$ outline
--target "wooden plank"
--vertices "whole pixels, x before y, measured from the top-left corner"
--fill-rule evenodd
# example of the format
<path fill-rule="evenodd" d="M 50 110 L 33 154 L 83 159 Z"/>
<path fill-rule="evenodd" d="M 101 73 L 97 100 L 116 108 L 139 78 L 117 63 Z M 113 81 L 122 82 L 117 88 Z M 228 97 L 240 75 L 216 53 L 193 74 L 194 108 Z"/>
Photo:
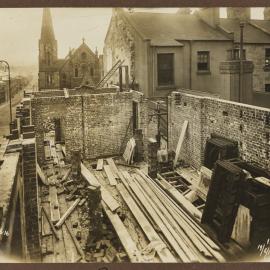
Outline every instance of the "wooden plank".
<path fill-rule="evenodd" d="M 137 247 L 126 228 L 120 218 L 116 213 L 111 212 L 104 202 L 102 202 L 102 205 L 105 212 L 112 224 L 124 248 L 131 262 L 143 262 L 143 259 Z"/>
<path fill-rule="evenodd" d="M 49 215 L 43 206 L 42 208 L 41 206 L 41 212 L 42 210 L 46 218 L 49 223 L 51 229 L 56 239 L 59 240 L 59 237 L 57 231 L 56 231 L 54 226 L 51 221 Z"/>
<path fill-rule="evenodd" d="M 104 165 L 104 169 L 109 181 L 110 185 L 112 186 L 116 186 L 117 184 L 116 178 L 115 177 L 109 165 Z"/>
<path fill-rule="evenodd" d="M 49 185 L 47 177 L 45 175 L 40 167 L 38 163 L 36 163 L 36 167 L 37 173 L 43 184 L 47 186 Z"/>
<path fill-rule="evenodd" d="M 114 212 L 119 208 L 120 208 L 120 206 L 118 202 L 112 197 L 108 190 L 104 187 L 101 188 L 101 193 L 102 199 L 110 209 L 113 213 Z"/>
<path fill-rule="evenodd" d="M 58 201 L 57 192 L 57 188 L 54 186 L 49 186 L 49 195 L 50 205 L 51 219 L 52 223 L 55 223 L 59 221 L 60 217 L 59 205 Z"/>
<path fill-rule="evenodd" d="M 243 247 L 247 247 L 246 248 L 250 245 L 250 240 L 249 242 L 250 236 L 250 230 L 251 222 L 252 218 L 250 214 L 250 210 L 242 205 L 239 205 L 239 206 L 237 214 L 234 225 L 233 230 L 231 237 L 233 239 Z"/>
<path fill-rule="evenodd" d="M 179 222 L 179 220 L 175 220 L 175 216 L 173 212 L 170 207 L 168 207 L 166 199 L 161 201 L 159 196 L 157 196 L 154 192 L 154 187 L 150 185 L 148 181 L 147 181 L 139 175 L 136 175 L 136 179 L 138 179 L 140 184 L 144 189 L 147 193 L 149 197 L 153 200 L 162 213 L 162 214 L 166 219 L 171 224 L 175 231 L 177 231 L 183 240 L 179 239 L 184 245 L 180 244 L 183 249 L 189 256 L 193 257 L 193 253 L 189 253 L 189 250 L 195 252 L 195 256 L 199 258 L 198 251 L 205 256 L 209 258 L 213 256 L 211 254 L 207 249 L 199 240 L 194 233 L 190 233 L 190 227 L 184 226 L 183 222 Z M 206 261 L 203 258 L 199 260 Z M 194 248 L 198 250 L 194 250 L 194 249 Z"/>
<path fill-rule="evenodd" d="M 166 215 L 166 212 L 162 209 L 161 204 L 158 203 L 160 202 L 155 201 L 153 196 L 149 193 L 136 181 L 137 182 L 132 183 L 132 185 L 136 185 L 138 189 L 144 196 L 152 208 L 156 213 L 159 217 L 161 222 L 156 224 L 160 227 L 161 223 L 163 227 L 161 230 L 164 232 L 164 229 L 172 236 L 174 240 L 177 244 L 178 245 L 174 247 L 177 254 L 179 255 L 180 259 L 184 262 L 198 262 L 200 261 L 198 257 L 194 251 L 194 248 L 192 247 L 192 243 L 188 243 L 191 245 L 188 245 L 187 240 L 184 236 L 183 238 L 183 233 L 180 233 L 178 229 L 177 231 L 176 224 L 169 215 Z"/>
<path fill-rule="evenodd" d="M 154 190 L 157 191 L 157 195 L 164 199 L 164 201 L 167 197 L 168 203 L 168 207 L 173 210 L 174 214 L 174 216 L 178 222 L 181 222 L 181 224 L 186 224 L 187 228 L 189 228 L 190 233 L 193 233 L 197 235 L 199 241 L 207 247 L 207 248 L 210 252 L 215 258 L 218 262 L 226 262 L 224 257 L 221 255 L 219 246 L 216 245 L 209 236 L 205 234 L 200 230 L 201 228 L 196 226 L 191 219 L 187 218 L 187 216 L 185 216 L 185 212 L 177 211 L 176 205 L 174 203 L 176 202 L 171 201 L 171 200 L 166 193 L 162 192 L 161 193 L 161 189 L 157 189 L 159 188 L 159 186 L 155 186 L 158 187 Z M 151 181 L 152 185 L 155 183 Z"/>
<path fill-rule="evenodd" d="M 158 249 L 157 252 L 162 262 L 178 262 L 166 246 L 145 216 L 142 212 L 124 187 L 123 184 L 118 184 L 117 187 L 118 190 L 134 216 L 144 232 L 150 242 L 155 241 L 161 242 L 160 243 L 164 246 L 162 249 Z"/>
<path fill-rule="evenodd" d="M 126 164 L 121 162 L 117 162 L 116 165 L 118 165 L 131 168 L 135 168 L 140 169 L 140 166 L 133 165 L 129 164 Z"/>
<path fill-rule="evenodd" d="M 86 167 L 82 162 L 81 164 L 81 173 L 82 175 L 88 183 L 92 186 L 96 186 L 96 187 L 100 186 L 100 184 L 96 178 Z"/>
<path fill-rule="evenodd" d="M 109 165 L 111 170 L 115 176 L 117 179 L 118 177 L 118 170 L 115 164 L 113 159 L 111 158 L 107 158 L 106 160 L 108 164 Z"/>
<path fill-rule="evenodd" d="M 268 187 L 270 187 L 270 179 L 263 177 L 256 177 L 255 180 L 256 181 Z"/>
<path fill-rule="evenodd" d="M 175 166 L 173 167 L 175 167 L 178 161 L 178 160 L 180 153 L 181 149 L 184 139 L 188 124 L 188 122 L 186 119 L 183 124 L 181 132 L 177 146 L 176 151 L 176 153 L 173 165 Z"/>
<path fill-rule="evenodd" d="M 168 229 L 166 225 L 162 220 L 160 215 L 156 212 L 156 207 L 152 206 L 147 198 L 141 190 L 142 189 L 139 189 L 135 183 L 135 182 L 131 183 L 130 182 L 130 186 L 138 198 L 145 207 L 145 208 L 150 216 L 152 217 L 154 221 L 160 229 L 165 237 L 168 241 L 175 251 L 179 256 L 182 262 L 190 262 L 190 260 L 187 256 L 183 251 L 177 242 L 174 237 Z"/>
<path fill-rule="evenodd" d="M 218 262 L 225 262 L 224 258 L 219 251 L 220 251 L 220 248 L 206 233 L 185 211 L 181 210 L 174 200 L 160 188 L 160 187 L 157 183 L 147 176 L 142 173 L 141 173 L 139 169 L 138 172 L 142 177 L 146 177 L 149 182 L 156 187 L 155 191 L 159 193 L 157 193 L 161 198 L 165 199 L 167 198 L 169 205 L 174 211 L 176 218 L 180 220 L 182 219 L 182 221 L 187 223 L 187 227 L 188 225 L 200 238 L 202 243 L 206 243 L 209 248 L 207 249 L 211 252 Z"/>
<path fill-rule="evenodd" d="M 106 188 L 102 185 L 101 184 L 95 176 L 87 169 L 89 173 L 88 176 L 86 175 L 90 181 L 87 182 L 92 183 L 94 183 L 96 187 L 97 186 L 101 186 L 101 192 L 102 200 L 107 204 L 111 211 L 113 211 L 113 212 L 120 207 L 119 203 L 114 199 Z"/>
<path fill-rule="evenodd" d="M 67 262 L 75 262 L 78 260 L 78 256 L 81 258 L 73 241 L 72 237 L 68 231 L 69 230 L 65 227 L 67 226 L 62 226 L 61 229 L 63 233 L 63 241 L 64 243 L 67 260 Z M 59 200 L 60 207 L 60 211 L 63 216 L 66 211 L 67 211 L 67 203 L 64 196 L 59 196 L 58 200 Z M 66 221 L 67 223 L 67 220 Z"/>
<path fill-rule="evenodd" d="M 80 201 L 79 197 L 78 199 L 75 200 L 75 201 L 64 214 L 60 219 L 55 226 L 56 228 L 60 228 L 65 221 L 74 210 L 79 203 Z"/>
<path fill-rule="evenodd" d="M 99 171 L 101 171 L 103 168 L 103 163 L 104 163 L 103 159 L 98 159 L 96 170 Z"/>
<path fill-rule="evenodd" d="M 159 174 L 158 175 L 159 180 L 160 178 L 160 182 L 163 187 L 172 197 L 179 205 L 194 217 L 200 220 L 201 220 L 202 213 L 188 200 L 175 188 L 171 185 Z"/>
<path fill-rule="evenodd" d="M 42 215 L 43 211 L 41 211 L 41 224 L 42 236 L 45 236 L 52 235 L 52 230 L 50 224 L 48 220 L 44 214 L 43 213 Z"/>
<path fill-rule="evenodd" d="M 77 250 L 83 259 L 84 261 L 85 257 L 85 254 L 80 245 L 80 244 L 74 235 L 70 227 L 67 223 L 66 220 L 64 223 L 74 243 L 74 246 L 75 244 Z"/>

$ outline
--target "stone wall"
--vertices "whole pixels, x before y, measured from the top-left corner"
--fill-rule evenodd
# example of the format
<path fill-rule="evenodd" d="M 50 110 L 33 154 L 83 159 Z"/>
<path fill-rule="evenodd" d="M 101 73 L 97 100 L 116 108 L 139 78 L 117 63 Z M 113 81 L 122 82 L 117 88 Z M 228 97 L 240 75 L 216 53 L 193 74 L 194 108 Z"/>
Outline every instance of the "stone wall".
<path fill-rule="evenodd" d="M 238 141 L 240 157 L 247 161 L 254 162 L 263 167 L 270 169 L 270 141 L 269 137 L 270 129 L 270 109 L 237 103 L 214 98 L 204 97 L 174 92 L 169 98 L 169 148 L 175 151 L 184 120 L 189 120 L 188 128 L 180 155 L 180 159 L 184 160 L 191 165 L 198 169 L 202 165 L 206 140 L 213 133 Z"/>
<path fill-rule="evenodd" d="M 146 102 L 143 98 L 141 94 L 133 91 L 127 92 L 116 92 L 114 91 L 110 93 L 71 95 L 67 98 L 60 96 L 45 95 L 45 97 L 40 96 L 32 98 L 32 111 L 33 123 L 35 126 L 38 154 L 38 159 L 41 164 L 44 160 L 44 149 L 43 145 L 44 137 L 44 128 L 43 123 L 48 119 L 60 118 L 65 140 L 67 156 L 69 160 L 71 152 L 79 150 L 85 159 L 92 159 L 103 156 L 107 156 L 118 155 L 124 151 L 128 139 L 133 135 L 132 124 L 132 115 L 133 117 L 132 104 L 134 101 L 138 103 L 139 112 L 138 117 L 138 128 L 143 128 L 143 135 L 147 134 L 147 120 L 148 114 Z"/>

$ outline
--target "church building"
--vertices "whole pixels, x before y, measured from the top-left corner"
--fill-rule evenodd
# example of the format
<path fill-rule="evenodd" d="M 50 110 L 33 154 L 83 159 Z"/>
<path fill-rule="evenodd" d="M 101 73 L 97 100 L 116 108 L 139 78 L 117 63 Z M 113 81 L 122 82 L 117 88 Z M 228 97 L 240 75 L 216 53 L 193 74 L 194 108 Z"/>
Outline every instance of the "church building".
<path fill-rule="evenodd" d="M 95 53 L 89 48 L 83 38 L 82 44 L 76 49 L 71 50 L 64 59 L 59 59 L 57 51 L 57 41 L 55 37 L 50 9 L 48 8 L 44 8 L 42 21 L 41 36 L 39 42 L 39 90 L 48 89 L 65 89 L 63 88 L 71 89 L 82 86 L 95 86 L 100 80 L 102 76 L 102 55 L 98 55 L 97 48 Z"/>

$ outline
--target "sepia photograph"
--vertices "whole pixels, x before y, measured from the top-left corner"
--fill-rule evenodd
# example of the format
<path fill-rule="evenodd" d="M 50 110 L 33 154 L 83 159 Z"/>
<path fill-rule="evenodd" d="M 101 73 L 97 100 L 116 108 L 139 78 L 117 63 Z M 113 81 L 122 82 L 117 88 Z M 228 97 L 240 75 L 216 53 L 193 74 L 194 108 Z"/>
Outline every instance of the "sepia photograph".
<path fill-rule="evenodd" d="M 107 265 L 111 263 L 233 263 L 270 262 L 270 7 L 217 7 L 213 6 L 187 7 L 182 6 L 164 7 L 27 7 L 0 8 L 0 251 L 0 263 L 101 263 Z"/>

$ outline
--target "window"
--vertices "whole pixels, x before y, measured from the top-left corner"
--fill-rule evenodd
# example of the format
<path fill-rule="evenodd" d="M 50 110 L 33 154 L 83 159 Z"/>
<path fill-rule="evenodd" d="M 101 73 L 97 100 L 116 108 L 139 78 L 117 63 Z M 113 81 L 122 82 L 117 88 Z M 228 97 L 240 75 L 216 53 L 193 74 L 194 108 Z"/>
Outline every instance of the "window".
<path fill-rule="evenodd" d="M 63 73 L 62 78 L 62 82 L 64 88 L 66 85 L 66 80 L 67 78 L 65 73 Z"/>
<path fill-rule="evenodd" d="M 266 48 L 265 51 L 265 67 L 266 67 L 270 68 L 270 48 Z"/>
<path fill-rule="evenodd" d="M 53 81 L 52 74 L 47 74 L 46 78 L 47 84 L 47 86 L 51 86 Z"/>
<path fill-rule="evenodd" d="M 157 55 L 157 59 L 158 77 L 158 85 L 160 86 L 173 85 L 174 83 L 174 54 L 172 53 L 163 53 Z"/>
<path fill-rule="evenodd" d="M 270 84 L 265 84 L 265 90 L 266 92 L 270 92 Z"/>
<path fill-rule="evenodd" d="M 76 77 L 78 77 L 78 67 L 75 67 L 75 72 L 74 70 L 75 76 Z"/>
<path fill-rule="evenodd" d="M 210 55 L 209 51 L 198 51 L 197 56 L 198 54 L 198 58 L 197 69 L 199 71 L 210 71 Z"/>
<path fill-rule="evenodd" d="M 93 67 L 91 67 L 90 72 L 90 73 L 93 78 L 94 74 L 94 70 Z"/>
<path fill-rule="evenodd" d="M 88 55 L 84 52 L 81 53 L 81 58 L 82 60 L 86 60 L 87 56 Z"/>

